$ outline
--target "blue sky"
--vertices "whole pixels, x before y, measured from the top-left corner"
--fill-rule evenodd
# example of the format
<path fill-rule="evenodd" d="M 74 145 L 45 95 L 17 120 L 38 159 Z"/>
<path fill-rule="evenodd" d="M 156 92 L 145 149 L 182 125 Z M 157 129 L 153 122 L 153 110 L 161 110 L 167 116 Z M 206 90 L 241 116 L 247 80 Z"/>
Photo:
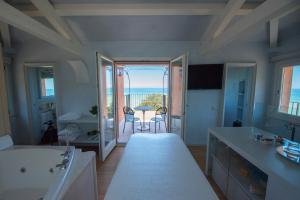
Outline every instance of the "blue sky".
<path fill-rule="evenodd" d="M 294 66 L 293 74 L 292 83 L 292 88 L 295 89 L 300 89 L 300 65 L 296 66 Z"/>
<path fill-rule="evenodd" d="M 164 65 L 160 66 L 149 66 L 151 65 L 143 66 L 133 66 L 127 65 L 126 68 L 129 74 L 131 82 L 131 88 L 162 88 L 163 86 L 163 76 L 165 69 Z M 127 78 L 124 78 L 124 87 L 128 89 L 128 82 Z M 165 88 L 167 85 L 168 80 L 165 76 Z"/>
<path fill-rule="evenodd" d="M 45 81 L 46 89 L 54 89 L 54 79 L 52 78 L 47 78 Z"/>

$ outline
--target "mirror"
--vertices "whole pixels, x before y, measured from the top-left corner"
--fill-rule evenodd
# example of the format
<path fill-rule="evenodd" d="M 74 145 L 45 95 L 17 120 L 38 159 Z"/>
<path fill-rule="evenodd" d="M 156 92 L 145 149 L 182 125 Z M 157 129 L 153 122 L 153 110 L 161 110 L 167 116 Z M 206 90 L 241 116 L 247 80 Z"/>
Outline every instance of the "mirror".
<path fill-rule="evenodd" d="M 224 127 L 230 127 L 251 126 L 253 119 L 253 112 L 255 88 L 256 72 L 256 63 L 228 63 L 225 65 L 224 86 L 224 94 L 222 122 Z"/>
<path fill-rule="evenodd" d="M 39 143 L 49 144 L 57 142 L 57 134 L 56 111 L 55 88 L 55 82 L 54 67 L 49 65 L 41 64 L 25 64 L 25 72 L 26 92 L 28 107 L 28 112 L 31 129 L 31 143 L 34 144 L 41 144 Z M 50 137 L 43 137 L 48 134 L 49 130 L 51 130 L 55 136 L 51 139 Z M 53 131 L 56 131 L 55 135 Z"/>

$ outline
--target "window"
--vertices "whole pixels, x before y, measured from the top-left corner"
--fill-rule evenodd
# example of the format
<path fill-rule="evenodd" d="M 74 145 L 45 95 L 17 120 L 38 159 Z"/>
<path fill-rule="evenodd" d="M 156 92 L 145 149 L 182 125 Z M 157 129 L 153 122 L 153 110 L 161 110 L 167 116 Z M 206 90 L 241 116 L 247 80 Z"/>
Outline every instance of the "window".
<path fill-rule="evenodd" d="M 289 114 L 289 115 L 300 116 L 300 65 L 296 65 L 294 66 L 288 66 L 283 68 L 282 71 L 282 76 L 281 89 L 279 106 L 278 110 L 279 112 Z"/>
<path fill-rule="evenodd" d="M 44 69 L 40 70 L 40 92 L 41 98 L 44 98 L 51 97 L 55 96 L 54 82 L 53 71 L 52 69 Z"/>

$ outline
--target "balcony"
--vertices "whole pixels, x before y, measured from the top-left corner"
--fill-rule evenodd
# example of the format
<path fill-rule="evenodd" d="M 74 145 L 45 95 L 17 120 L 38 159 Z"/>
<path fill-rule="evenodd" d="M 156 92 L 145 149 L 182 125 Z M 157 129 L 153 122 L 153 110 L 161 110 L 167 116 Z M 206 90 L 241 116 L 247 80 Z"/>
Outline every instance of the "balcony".
<path fill-rule="evenodd" d="M 138 106 L 142 106 L 146 105 L 152 107 L 152 110 L 146 111 L 145 114 L 145 121 L 146 125 L 149 125 L 149 122 L 151 118 L 155 117 L 155 112 L 159 107 L 166 106 L 167 104 L 167 96 L 166 94 L 158 93 L 152 93 L 146 89 L 145 88 L 145 93 L 137 93 L 125 94 L 124 97 L 124 105 L 131 107 L 133 109 Z M 128 122 L 125 127 L 124 134 L 123 131 L 125 119 L 124 118 L 124 114 L 122 113 L 119 117 L 119 129 L 118 142 L 121 143 L 126 143 L 133 132 L 132 128 L 132 124 Z M 162 121 L 160 125 L 160 127 L 158 123 L 157 126 L 156 133 L 168 132 L 167 131 L 167 130 L 164 123 Z M 135 110 L 134 109 L 135 113 L 134 117 L 137 117 L 141 119 L 141 120 L 143 124 L 143 115 L 142 111 Z M 155 133 L 155 123 L 151 121 L 150 126 L 150 130 L 144 131 L 146 132 Z M 135 128 L 134 132 L 136 133 L 140 133 L 142 131 L 138 129 L 140 125 L 140 122 L 135 122 L 134 126 Z"/>

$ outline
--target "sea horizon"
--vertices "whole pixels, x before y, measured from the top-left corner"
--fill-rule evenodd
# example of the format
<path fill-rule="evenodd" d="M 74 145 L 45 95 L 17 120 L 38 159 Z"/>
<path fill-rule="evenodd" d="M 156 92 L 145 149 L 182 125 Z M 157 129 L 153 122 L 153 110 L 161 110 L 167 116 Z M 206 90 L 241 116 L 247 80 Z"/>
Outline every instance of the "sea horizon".
<path fill-rule="evenodd" d="M 135 88 L 130 88 L 130 93 L 133 94 L 161 94 L 165 93 L 165 94 L 169 91 L 167 90 L 169 89 L 160 87 L 154 88 L 156 87 L 151 88 L 147 87 L 133 87 Z M 129 88 L 124 88 L 124 93 L 125 95 L 129 94 Z"/>

